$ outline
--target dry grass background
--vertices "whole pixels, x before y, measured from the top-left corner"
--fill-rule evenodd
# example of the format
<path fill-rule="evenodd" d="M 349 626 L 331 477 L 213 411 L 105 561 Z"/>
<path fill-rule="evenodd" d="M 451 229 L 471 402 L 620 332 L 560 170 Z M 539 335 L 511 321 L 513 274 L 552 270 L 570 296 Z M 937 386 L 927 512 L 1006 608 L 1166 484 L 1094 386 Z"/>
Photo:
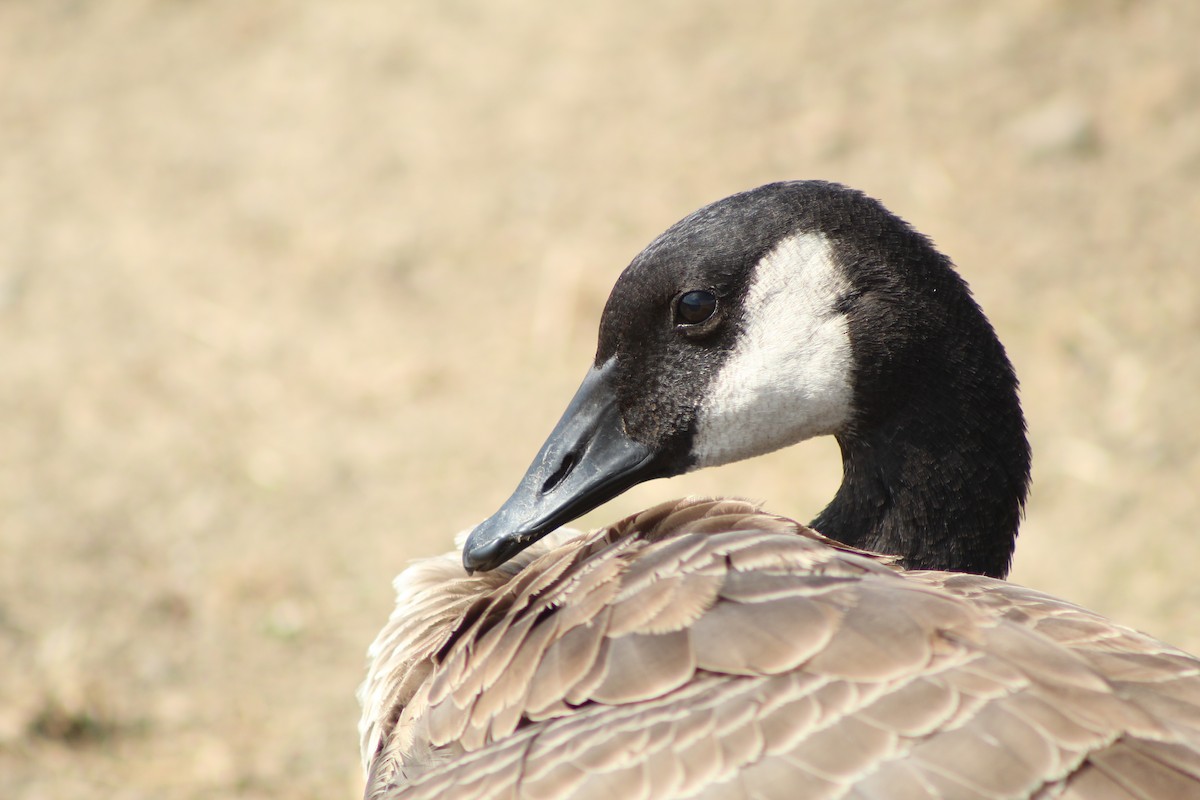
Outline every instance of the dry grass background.
<path fill-rule="evenodd" d="M 439 552 L 507 495 L 587 367 L 602 301 L 619 270 L 653 235 L 700 204 L 772 179 L 822 176 L 862 187 L 929 234 L 957 261 L 1006 341 L 1022 378 L 1035 448 L 1035 489 L 1013 576 L 1199 651 L 1197 390 L 1200 385 L 1200 5 L 1190 2 L 804 2 L 537 3 L 502 0 L 431 3 L 50 0 L 0 3 L 0 774 L 5 798 L 335 797 L 358 791 L 354 694 L 365 646 L 390 609 L 390 578 L 411 557 Z M 747 464 L 643 487 L 589 517 L 594 524 L 655 500 L 692 492 L 740 493 L 806 519 L 831 495 L 839 473 L 834 446 L 814 443 Z"/>

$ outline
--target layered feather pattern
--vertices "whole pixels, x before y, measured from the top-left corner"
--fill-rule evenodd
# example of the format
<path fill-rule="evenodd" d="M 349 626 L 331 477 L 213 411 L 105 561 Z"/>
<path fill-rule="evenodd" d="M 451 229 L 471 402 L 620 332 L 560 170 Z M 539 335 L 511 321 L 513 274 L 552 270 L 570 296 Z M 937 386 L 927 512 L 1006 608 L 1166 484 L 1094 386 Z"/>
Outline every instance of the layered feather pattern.
<path fill-rule="evenodd" d="M 660 505 L 593 534 L 549 536 L 495 571 L 466 575 L 455 554 L 416 563 L 397 579 L 398 605 L 370 651 L 371 669 L 363 690 L 362 744 L 370 798 L 837 798 L 904 800 L 923 798 L 1132 798 L 1143 800 L 1200 797 L 1200 660 L 1070 603 L 998 580 L 955 573 L 902 571 L 887 558 L 840 545 L 792 521 L 732 500 L 688 499 Z"/>

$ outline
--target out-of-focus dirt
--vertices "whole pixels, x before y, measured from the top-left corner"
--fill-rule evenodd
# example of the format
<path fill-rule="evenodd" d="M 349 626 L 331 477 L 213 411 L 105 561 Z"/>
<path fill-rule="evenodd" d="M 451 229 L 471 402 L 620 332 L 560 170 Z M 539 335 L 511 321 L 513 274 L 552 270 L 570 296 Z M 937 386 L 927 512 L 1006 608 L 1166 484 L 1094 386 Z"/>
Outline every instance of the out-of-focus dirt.
<path fill-rule="evenodd" d="M 698 205 L 772 179 L 819 176 L 862 187 L 929 234 L 958 262 L 1007 344 L 1022 379 L 1036 455 L 1035 488 L 1013 578 L 1091 606 L 1193 650 L 1200 650 L 1199 426 L 1200 328 L 1200 5 L 1191 2 L 737 3 L 315 2 L 76 2 L 0 3 L 0 734 L 0 793 L 9 798 L 336 797 L 358 792 L 355 695 L 366 645 L 391 608 L 390 578 L 412 557 L 439 552 L 508 494 L 586 368 L 602 303 L 616 274 L 651 237 Z M 594 524 L 653 501 L 693 491 L 746 495 L 804 519 L 818 511 L 838 481 L 837 449 L 824 441 L 726 469 L 644 486 L 587 518 Z"/>

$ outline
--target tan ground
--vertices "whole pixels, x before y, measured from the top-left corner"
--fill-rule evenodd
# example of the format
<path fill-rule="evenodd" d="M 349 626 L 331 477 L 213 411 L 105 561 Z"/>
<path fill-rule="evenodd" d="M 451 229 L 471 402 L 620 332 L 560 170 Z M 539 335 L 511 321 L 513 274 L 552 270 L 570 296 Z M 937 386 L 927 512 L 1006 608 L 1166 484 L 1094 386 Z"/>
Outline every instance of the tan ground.
<path fill-rule="evenodd" d="M 350 797 L 358 790 L 354 695 L 367 643 L 390 609 L 390 578 L 411 557 L 437 552 L 506 496 L 586 369 L 601 303 L 620 268 L 656 233 L 703 202 L 776 178 L 821 176 L 865 188 L 933 237 L 956 259 L 1007 342 L 1023 382 L 1036 454 L 1035 486 L 1014 578 L 1102 610 L 1193 650 L 1200 650 L 1199 434 L 1200 336 L 1200 3 L 1174 2 L 672 3 L 394 2 L 45 2 L 0 3 L 0 794 L 7 798 Z M 742 466 L 643 487 L 588 518 L 597 523 L 654 500 L 697 491 L 747 495 L 804 518 L 819 509 L 838 479 L 835 447 L 817 442 Z"/>

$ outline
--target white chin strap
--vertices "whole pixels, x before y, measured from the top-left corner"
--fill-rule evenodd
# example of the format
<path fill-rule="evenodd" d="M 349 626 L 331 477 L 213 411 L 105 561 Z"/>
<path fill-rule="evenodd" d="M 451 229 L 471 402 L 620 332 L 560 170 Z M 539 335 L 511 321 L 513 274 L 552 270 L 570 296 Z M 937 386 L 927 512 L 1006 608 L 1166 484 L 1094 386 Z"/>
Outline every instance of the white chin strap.
<path fill-rule="evenodd" d="M 701 403 L 692 451 L 696 468 L 727 463 L 762 454 L 812 437 L 836 432 L 848 419 L 852 411 L 851 382 L 852 355 L 846 316 L 836 310 L 839 300 L 851 287 L 835 261 L 829 241 L 818 233 L 802 233 L 783 240 L 757 264 L 743 304 L 744 329 Z"/>

